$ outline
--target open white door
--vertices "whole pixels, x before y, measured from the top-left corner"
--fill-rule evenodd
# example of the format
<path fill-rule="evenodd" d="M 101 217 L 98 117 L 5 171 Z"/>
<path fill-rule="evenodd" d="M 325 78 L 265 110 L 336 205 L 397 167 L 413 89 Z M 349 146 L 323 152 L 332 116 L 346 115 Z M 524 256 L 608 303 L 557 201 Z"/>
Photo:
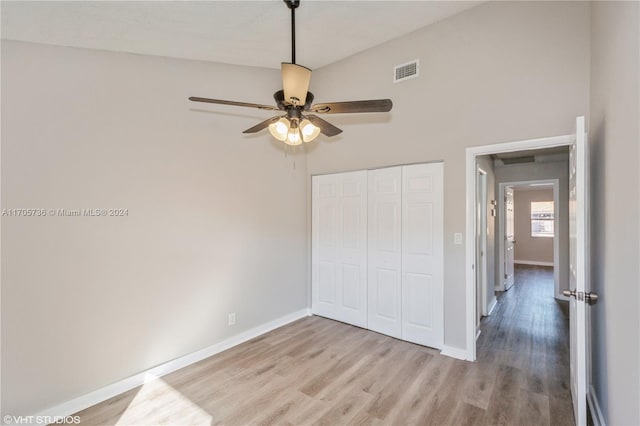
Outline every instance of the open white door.
<path fill-rule="evenodd" d="M 588 233 L 588 201 L 587 197 L 588 169 L 588 148 L 585 130 L 585 117 L 578 117 L 576 121 L 576 141 L 570 148 L 569 175 L 569 215 L 570 237 L 570 290 L 563 293 L 568 296 L 572 296 L 570 300 L 570 362 L 571 390 L 574 408 L 575 419 L 577 425 L 586 425 L 587 421 L 586 405 L 587 391 L 587 380 L 586 357 L 587 349 L 586 328 L 587 302 L 591 296 L 588 285 L 587 264 L 589 246 Z"/>
<path fill-rule="evenodd" d="M 512 187 L 505 187 L 505 223 L 504 234 L 505 238 L 504 243 L 504 290 L 507 290 L 513 286 L 514 282 L 514 249 L 515 237 L 514 214 L 514 193 Z"/>
<path fill-rule="evenodd" d="M 487 298 L 487 231 L 487 174 L 482 169 L 478 168 L 477 181 L 477 213 L 476 242 L 477 246 L 476 253 L 476 313 L 477 326 L 479 329 L 481 317 L 488 315 Z"/>

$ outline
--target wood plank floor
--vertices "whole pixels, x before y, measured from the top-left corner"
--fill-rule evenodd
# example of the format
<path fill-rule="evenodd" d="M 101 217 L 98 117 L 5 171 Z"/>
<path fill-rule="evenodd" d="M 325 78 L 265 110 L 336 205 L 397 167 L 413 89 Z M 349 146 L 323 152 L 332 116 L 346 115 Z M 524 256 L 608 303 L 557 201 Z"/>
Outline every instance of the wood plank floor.
<path fill-rule="evenodd" d="M 83 424 L 118 425 L 269 425 L 319 425 L 494 425 L 573 425 L 569 386 L 567 306 L 553 299 L 553 276 L 550 269 L 535 267 L 517 268 L 515 287 L 499 296 L 499 302 L 492 315 L 482 321 L 478 347 L 478 362 L 470 363 L 443 356 L 434 350 L 319 317 L 305 318 L 78 413 Z"/>

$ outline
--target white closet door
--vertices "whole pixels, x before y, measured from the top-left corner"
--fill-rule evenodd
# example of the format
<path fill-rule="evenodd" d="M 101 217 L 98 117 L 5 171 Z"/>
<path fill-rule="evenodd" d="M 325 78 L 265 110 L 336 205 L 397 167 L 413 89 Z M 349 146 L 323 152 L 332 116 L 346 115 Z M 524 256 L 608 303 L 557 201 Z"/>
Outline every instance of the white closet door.
<path fill-rule="evenodd" d="M 368 176 L 369 204 L 368 215 L 368 317 L 368 329 L 399 338 L 402 334 L 401 257 L 401 194 L 402 178 L 401 167 L 388 168 L 369 171 Z"/>
<path fill-rule="evenodd" d="M 367 171 L 360 171 L 312 177 L 312 310 L 315 314 L 363 327 L 367 327 L 367 231 L 366 227 L 367 213 Z"/>
<path fill-rule="evenodd" d="M 438 163 L 402 166 L 402 339 L 412 342 L 436 348 L 442 348 L 444 339 L 443 294 L 443 163 Z"/>

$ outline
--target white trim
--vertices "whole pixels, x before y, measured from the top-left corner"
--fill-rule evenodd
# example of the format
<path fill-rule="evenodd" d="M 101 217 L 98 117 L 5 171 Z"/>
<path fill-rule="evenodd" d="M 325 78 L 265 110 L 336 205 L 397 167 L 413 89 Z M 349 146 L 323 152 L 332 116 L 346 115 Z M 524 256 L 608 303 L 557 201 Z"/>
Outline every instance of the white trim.
<path fill-rule="evenodd" d="M 517 264 L 527 265 L 536 266 L 548 266 L 553 267 L 555 263 L 551 262 L 536 261 L 522 260 L 514 260 L 514 263 Z"/>
<path fill-rule="evenodd" d="M 606 422 L 605 420 L 599 404 L 598 399 L 596 395 L 595 390 L 591 384 L 589 391 L 587 395 L 587 401 L 593 422 L 595 426 L 606 426 Z"/>
<path fill-rule="evenodd" d="M 311 315 L 310 308 L 305 308 L 245 331 L 208 347 L 172 360 L 96 390 L 58 405 L 45 409 L 34 416 L 59 416 L 66 417 L 132 389 L 145 383 L 152 379 L 160 377 L 195 363 L 252 339 L 275 329 L 297 320 Z"/>
<path fill-rule="evenodd" d="M 482 155 L 553 147 L 571 145 L 576 139 L 576 134 L 520 141 L 466 148 L 466 236 L 466 290 L 465 294 L 466 304 L 466 353 L 465 358 L 472 361 L 476 360 L 475 327 L 475 306 L 476 302 L 475 291 L 475 272 L 474 268 L 475 258 L 475 218 L 475 191 L 476 157 Z"/>
<path fill-rule="evenodd" d="M 488 316 L 487 295 L 488 291 L 487 256 L 487 243 L 488 239 L 487 226 L 489 220 L 487 216 L 488 200 L 488 179 L 487 172 L 478 166 L 477 169 L 478 173 L 475 178 L 478 179 L 482 174 L 484 181 L 484 185 L 483 189 L 485 197 L 475 201 L 484 215 L 484 229 L 480 229 L 480 242 L 481 250 L 484 254 L 480 260 L 482 263 L 482 274 L 480 278 L 481 305 L 481 316 Z M 477 180 L 476 185 L 482 182 Z M 474 238 L 478 238 L 478 235 L 474 235 Z M 491 292 L 494 292 L 493 287 Z M 478 279 L 477 274 L 476 275 L 476 279 Z"/>
<path fill-rule="evenodd" d="M 442 355 L 462 360 L 467 360 L 471 361 L 467 358 L 468 352 L 466 350 L 453 347 L 446 345 L 444 345 L 441 351 L 441 355 Z M 473 338 L 475 343 L 475 332 Z"/>
<path fill-rule="evenodd" d="M 487 316 L 490 316 L 497 305 L 497 299 L 494 297 L 491 302 L 488 309 L 488 313 Z"/>

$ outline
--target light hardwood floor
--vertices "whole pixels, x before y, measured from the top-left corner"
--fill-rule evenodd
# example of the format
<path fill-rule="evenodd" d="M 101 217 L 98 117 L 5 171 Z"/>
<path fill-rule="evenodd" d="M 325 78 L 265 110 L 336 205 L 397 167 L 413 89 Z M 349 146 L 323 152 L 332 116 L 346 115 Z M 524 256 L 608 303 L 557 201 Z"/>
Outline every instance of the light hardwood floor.
<path fill-rule="evenodd" d="M 434 350 L 320 317 L 305 318 L 78 413 L 83 424 L 120 425 L 190 425 L 194 424 L 263 425 L 271 424 L 376 425 L 398 424 L 441 425 L 505 424 L 512 425 L 573 425 L 569 385 L 567 308 L 553 299 L 553 276 L 549 269 L 534 267 L 518 268 L 514 288 L 499 296 L 499 303 L 491 317 L 483 319 L 478 346 L 478 362 L 470 363 L 443 356 Z"/>

